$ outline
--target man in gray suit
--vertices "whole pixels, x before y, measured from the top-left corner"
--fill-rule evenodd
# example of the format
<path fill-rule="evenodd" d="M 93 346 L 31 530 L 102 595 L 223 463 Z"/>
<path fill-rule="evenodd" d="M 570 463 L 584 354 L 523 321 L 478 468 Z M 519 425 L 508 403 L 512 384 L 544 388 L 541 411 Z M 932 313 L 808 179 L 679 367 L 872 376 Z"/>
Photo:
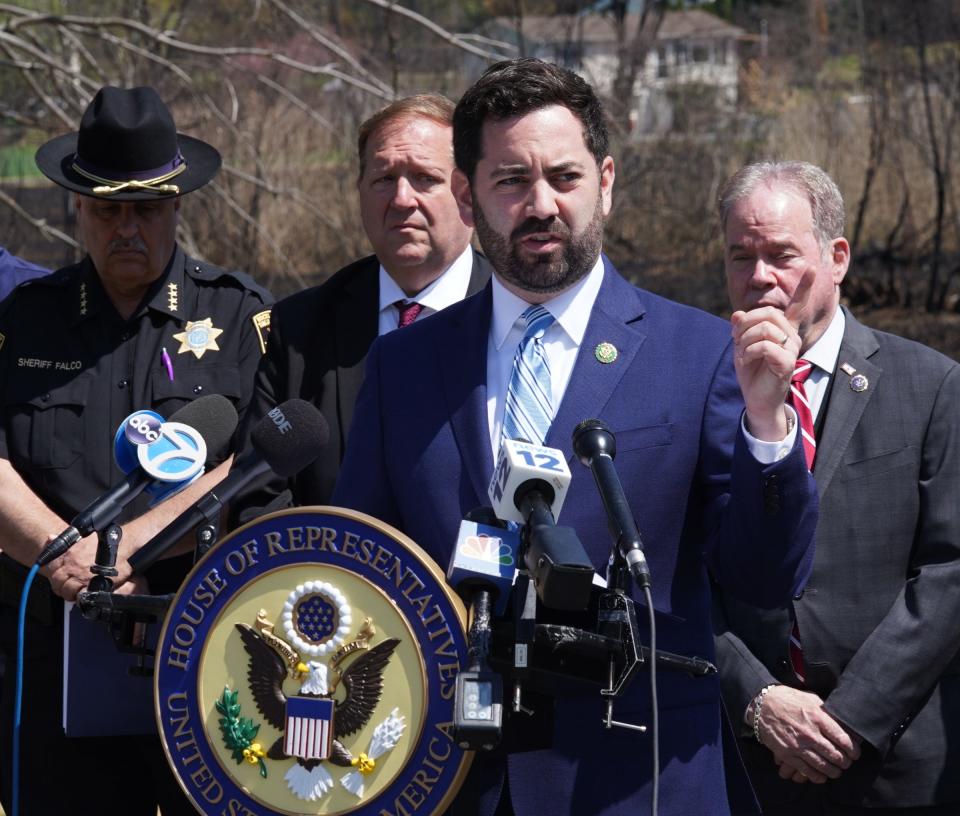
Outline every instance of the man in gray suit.
<path fill-rule="evenodd" d="M 357 184 L 362 222 L 375 254 L 349 264 L 323 284 L 292 295 L 274 305 L 270 338 L 256 378 L 256 387 L 244 433 L 273 406 L 293 397 L 311 401 L 321 410 L 331 428 L 330 441 L 316 462 L 286 484 L 276 478 L 233 503 L 241 519 L 274 500 L 285 486 L 292 491 L 294 504 L 327 504 L 337 477 L 369 346 L 380 335 L 426 317 L 481 290 L 491 275 L 486 259 L 471 248 L 472 229 L 462 219 L 450 185 L 454 167 L 452 137 L 453 102 L 438 94 L 421 94 L 395 101 L 364 121 L 358 132 L 359 177 Z"/>
<path fill-rule="evenodd" d="M 844 204 L 836 185 L 822 169 L 799 161 L 748 165 L 729 180 L 719 196 L 728 290 L 734 309 L 774 308 L 792 315 L 802 341 L 792 398 L 808 440 L 807 452 L 821 497 L 814 567 L 804 592 L 787 608 L 768 613 L 718 593 L 716 623 L 723 695 L 749 775 L 766 814 L 960 814 L 960 365 L 923 345 L 865 327 L 839 306 L 840 288 L 851 258 L 848 242 L 843 238 Z"/>

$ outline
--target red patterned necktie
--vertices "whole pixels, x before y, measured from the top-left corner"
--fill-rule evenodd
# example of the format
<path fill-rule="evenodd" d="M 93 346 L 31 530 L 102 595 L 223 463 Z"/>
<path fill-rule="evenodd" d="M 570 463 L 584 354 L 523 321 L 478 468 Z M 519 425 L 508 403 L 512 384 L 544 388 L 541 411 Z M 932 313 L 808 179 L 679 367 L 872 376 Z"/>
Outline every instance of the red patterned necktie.
<path fill-rule="evenodd" d="M 403 328 L 413 323 L 424 307 L 416 302 L 412 302 L 397 301 L 394 305 L 397 307 L 399 315 L 398 328 Z"/>
<path fill-rule="evenodd" d="M 797 414 L 798 421 L 808 468 L 812 470 L 816 454 L 816 443 L 812 408 L 806 393 L 805 382 L 812 372 L 813 366 L 810 362 L 804 359 L 797 359 L 791 381 L 791 387 L 790 402 Z"/>
<path fill-rule="evenodd" d="M 812 408 L 805 387 L 805 382 L 812 372 L 813 366 L 808 360 L 798 359 L 791 380 L 790 403 L 796 412 L 808 468 L 812 470 L 816 454 L 816 442 Z M 795 617 L 789 642 L 789 655 L 794 672 L 801 683 L 805 683 L 805 673 L 802 643 L 798 624 Z"/>

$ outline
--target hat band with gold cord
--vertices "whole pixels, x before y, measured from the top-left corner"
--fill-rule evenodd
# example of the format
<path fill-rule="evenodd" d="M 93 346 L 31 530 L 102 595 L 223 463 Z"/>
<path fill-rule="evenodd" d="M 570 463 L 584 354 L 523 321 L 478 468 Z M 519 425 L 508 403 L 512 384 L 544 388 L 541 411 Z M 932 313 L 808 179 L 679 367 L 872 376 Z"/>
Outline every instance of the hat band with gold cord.
<path fill-rule="evenodd" d="M 92 193 L 107 196 L 126 191 L 137 190 L 179 194 L 180 190 L 177 185 L 165 183 L 187 170 L 187 165 L 179 151 L 177 156 L 166 166 L 145 171 L 132 173 L 125 179 L 112 179 L 94 172 L 92 168 L 82 166 L 82 160 L 77 154 L 71 168 L 84 177 L 101 185 L 92 188 Z"/>

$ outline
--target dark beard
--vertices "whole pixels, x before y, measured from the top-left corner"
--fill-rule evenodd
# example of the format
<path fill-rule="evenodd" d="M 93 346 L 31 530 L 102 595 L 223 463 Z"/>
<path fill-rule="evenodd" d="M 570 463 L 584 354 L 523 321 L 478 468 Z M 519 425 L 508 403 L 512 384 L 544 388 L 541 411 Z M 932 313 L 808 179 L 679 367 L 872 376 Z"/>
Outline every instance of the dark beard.
<path fill-rule="evenodd" d="M 568 226 L 558 216 L 545 220 L 529 218 L 512 232 L 508 240 L 491 227 L 474 196 L 473 213 L 475 229 L 485 253 L 501 279 L 525 291 L 533 293 L 554 293 L 566 290 L 589 273 L 599 256 L 602 241 L 603 225 L 602 199 L 598 196 L 593 218 L 581 234 L 573 236 Z M 551 232 L 566 239 L 561 251 L 545 255 L 535 262 L 526 262 L 520 256 L 516 242 L 525 235 L 539 232 Z"/>

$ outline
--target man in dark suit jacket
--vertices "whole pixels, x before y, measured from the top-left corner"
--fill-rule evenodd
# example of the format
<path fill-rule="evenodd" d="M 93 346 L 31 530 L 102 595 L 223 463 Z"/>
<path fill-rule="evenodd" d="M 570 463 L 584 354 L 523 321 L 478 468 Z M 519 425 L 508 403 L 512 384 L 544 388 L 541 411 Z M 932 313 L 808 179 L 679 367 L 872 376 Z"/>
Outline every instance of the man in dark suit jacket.
<path fill-rule="evenodd" d="M 735 308 L 788 307 L 798 286 L 810 288 L 799 326 L 803 357 L 814 365 L 804 388 L 815 425 L 814 469 L 821 507 L 813 572 L 805 590 L 780 610 L 763 611 L 721 594 L 718 647 L 723 691 L 731 719 L 742 724 L 742 750 L 765 814 L 889 813 L 954 814 L 960 812 L 960 413 L 960 366 L 923 345 L 865 327 L 839 306 L 839 287 L 849 265 L 849 245 L 842 236 L 844 209 L 838 188 L 821 169 L 803 162 L 748 165 L 728 182 L 719 200 L 725 235 L 728 288 Z M 789 642 L 795 620 L 798 635 L 792 663 Z"/>
<path fill-rule="evenodd" d="M 469 247 L 473 230 L 462 221 L 449 183 L 453 171 L 452 136 L 453 103 L 434 93 L 399 99 L 361 124 L 358 140 L 360 171 L 358 186 L 362 221 L 375 253 L 344 267 L 321 286 L 304 290 L 277 303 L 272 314 L 270 340 L 256 379 L 255 395 L 246 431 L 276 404 L 295 397 L 311 401 L 321 410 L 331 430 L 329 442 L 319 459 L 288 483 L 275 479 L 235 502 L 235 510 L 264 507 L 286 486 L 292 491 L 294 504 L 327 504 L 339 469 L 369 346 L 377 336 L 425 317 L 480 290 L 491 275 L 485 259 Z"/>
<path fill-rule="evenodd" d="M 815 516 L 815 493 L 782 403 L 800 339 L 782 313 L 740 317 L 731 335 L 730 324 L 632 287 L 601 254 L 603 220 L 611 209 L 614 172 L 601 106 L 589 85 L 569 71 L 535 60 L 517 60 L 492 66 L 459 102 L 454 121 L 458 196 L 465 215 L 473 221 L 496 274 L 487 289 L 418 326 L 382 338 L 373 345 L 334 502 L 374 515 L 402 529 L 445 568 L 464 512 L 485 503 L 519 352 L 530 304 L 541 304 L 555 321 L 536 339 L 550 367 L 551 421 L 543 441 L 572 459 L 570 432 L 579 421 L 599 415 L 616 432 L 618 469 L 647 543 L 662 648 L 713 657 L 707 565 L 743 597 L 763 606 L 778 605 L 803 582 Z M 556 700 L 553 734 L 536 750 L 482 754 L 475 759 L 470 776 L 448 814 L 579 815 L 646 814 L 652 785 L 650 736 L 602 726 L 599 693 Z M 661 685 L 661 814 L 728 814 L 722 771 L 719 690 L 715 679 L 673 676 Z M 611 549 L 605 514 L 590 473 L 575 463 L 561 522 L 576 529 L 597 571 L 602 572 Z M 617 710 L 627 722 L 649 722 L 649 682 L 643 672 Z M 746 429 L 769 442 L 749 438 L 739 427 L 744 412 L 731 355 L 733 347 L 750 409 L 745 415 Z M 506 728 L 525 733 L 529 723 L 519 714 Z M 765 465 L 750 453 L 766 445 L 773 449 Z"/>

